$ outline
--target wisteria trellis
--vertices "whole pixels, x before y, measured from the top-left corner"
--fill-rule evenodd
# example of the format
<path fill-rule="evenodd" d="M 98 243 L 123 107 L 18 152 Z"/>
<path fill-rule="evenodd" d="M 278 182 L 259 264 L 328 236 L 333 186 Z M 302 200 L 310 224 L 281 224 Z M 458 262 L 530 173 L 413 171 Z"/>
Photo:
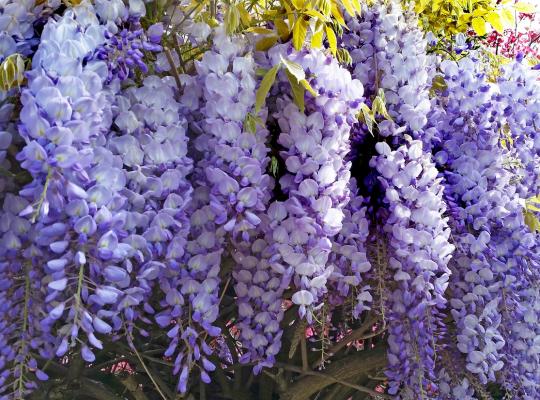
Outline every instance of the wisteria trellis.
<path fill-rule="evenodd" d="M 347 17 L 347 27 L 336 43 L 350 55 L 350 63 L 340 63 L 332 54 L 332 33 L 328 33 L 328 49 L 296 48 L 284 39 L 266 51 L 255 44 L 263 29 L 239 34 L 190 20 L 181 37 L 202 50 L 190 69 L 163 44 L 175 18 L 151 22 L 144 1 L 98 0 L 66 7 L 58 1 L 0 1 L 0 62 L 17 53 L 31 60 L 23 82 L 1 93 L 0 120 L 1 213 L 0 220 L 0 399 L 26 399 L 48 379 L 48 362 L 81 357 L 85 365 L 93 365 L 106 344 L 118 342 L 141 358 L 137 345 L 159 331 L 166 341 L 160 356 L 176 379 L 173 392 L 192 392 L 195 381 L 210 386 L 221 372 L 246 363 L 256 375 L 278 368 L 302 346 L 302 372 L 308 372 L 306 345 L 323 353 L 312 365 L 323 366 L 339 343 L 359 322 L 368 323 L 370 333 L 359 346 L 386 349 L 385 384 L 375 387 L 385 399 L 486 399 L 487 387 L 493 383 L 511 399 L 540 399 L 540 265 L 536 217 L 540 176 L 540 70 L 519 56 L 492 77 L 483 51 L 467 48 L 452 60 L 433 53 L 413 11 L 392 0 L 362 6 L 362 14 Z M 223 298 L 233 298 L 232 311 L 224 312 Z M 293 339 L 283 333 L 296 325 Z"/>

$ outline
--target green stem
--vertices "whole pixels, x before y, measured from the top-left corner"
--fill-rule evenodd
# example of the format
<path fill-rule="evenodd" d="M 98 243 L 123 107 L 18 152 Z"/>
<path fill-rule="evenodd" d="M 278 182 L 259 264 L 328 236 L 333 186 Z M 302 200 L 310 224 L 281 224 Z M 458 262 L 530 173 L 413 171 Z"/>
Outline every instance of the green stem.
<path fill-rule="evenodd" d="M 52 177 L 52 169 L 49 169 L 47 175 L 45 183 L 41 194 L 37 204 L 37 207 L 34 213 L 31 218 L 31 223 L 35 223 L 36 219 L 38 216 L 46 196 L 51 177 Z"/>

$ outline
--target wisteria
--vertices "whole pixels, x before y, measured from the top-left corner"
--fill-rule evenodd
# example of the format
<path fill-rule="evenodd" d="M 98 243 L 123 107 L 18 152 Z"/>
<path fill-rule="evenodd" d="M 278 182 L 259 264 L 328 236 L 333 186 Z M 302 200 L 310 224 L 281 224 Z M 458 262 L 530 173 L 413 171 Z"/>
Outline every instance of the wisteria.
<path fill-rule="evenodd" d="M 0 0 L 0 400 L 54 398 L 147 400 L 155 398 L 329 400 L 360 398 L 416 400 L 534 400 L 540 397 L 540 164 L 540 74 L 535 51 L 536 34 L 508 30 L 508 25 L 536 18 L 527 3 L 460 6 L 455 0 L 433 3 L 402 1 L 247 2 L 148 0 Z M 432 20 L 446 7 L 453 12 L 445 21 Z M 508 41 L 486 31 L 490 26 L 509 35 Z"/>
<path fill-rule="evenodd" d="M 287 225 L 283 224 L 290 241 L 279 246 L 278 251 L 284 263 L 293 267 L 296 291 L 291 300 L 299 306 L 299 313 L 311 323 L 313 311 L 320 307 L 322 298 L 326 291 L 326 283 L 333 269 L 327 262 L 332 247 L 331 238 L 342 229 L 343 209 L 349 199 L 350 164 L 344 158 L 349 151 L 349 136 L 355 113 L 361 104 L 363 92 L 362 84 L 357 80 L 352 80 L 349 73 L 320 51 L 294 53 L 288 46 L 277 46 L 269 53 L 271 63 L 275 65 L 285 58 L 300 65 L 308 73 L 317 76 L 310 83 L 319 96 L 306 99 L 306 112 L 302 113 L 288 95 L 276 100 L 276 111 L 273 116 L 279 126 L 280 131 L 278 142 L 283 148 L 281 155 L 288 171 L 279 181 L 281 190 L 290 197 L 285 206 L 289 217 Z M 287 84 L 287 78 L 283 75 L 281 79 Z"/>
<path fill-rule="evenodd" d="M 388 298 L 389 350 L 389 376 L 391 380 L 391 393 L 396 394 L 399 390 L 399 385 L 404 383 L 407 389 L 402 394 L 404 398 L 421 398 L 434 388 L 436 347 L 441 335 L 443 314 L 446 304 L 444 293 L 448 283 L 450 272 L 447 265 L 455 246 L 449 243 L 450 230 L 444 217 L 443 188 L 437 176 L 438 172 L 429 155 L 423 155 L 421 142 L 415 141 L 398 148 L 394 153 L 384 141 L 376 145 L 380 155 L 371 162 L 381 175 L 379 179 L 385 192 L 384 202 L 388 204 L 387 215 L 384 228 L 389 237 L 389 267 L 396 286 Z"/>
<path fill-rule="evenodd" d="M 500 142 L 503 137 L 500 132 L 504 118 L 496 108 L 499 93 L 482 79 L 482 72 L 475 67 L 475 61 L 467 58 L 458 64 L 452 61 L 444 62 L 442 68 L 449 83 L 448 96 L 444 99 L 447 119 L 439 122 L 437 126 L 441 135 L 441 146 L 435 157 L 444 167 L 447 195 L 452 201 L 451 210 L 457 253 L 451 265 L 452 273 L 451 286 L 453 297 L 450 303 L 458 330 L 458 349 L 467 355 L 467 369 L 478 375 L 482 383 L 495 380 L 498 372 L 506 365 L 506 387 L 509 392 L 524 398 L 535 398 L 538 389 L 537 358 L 531 350 L 537 333 L 535 300 L 537 296 L 533 281 L 538 265 L 535 236 L 524 223 L 521 203 L 512 175 L 504 166 L 506 152 Z M 524 315 L 525 308 L 534 314 Z M 476 112 L 477 107 L 481 109 L 481 113 Z M 521 355 L 519 362 L 516 353 Z M 526 354 L 520 352 L 527 349 Z"/>

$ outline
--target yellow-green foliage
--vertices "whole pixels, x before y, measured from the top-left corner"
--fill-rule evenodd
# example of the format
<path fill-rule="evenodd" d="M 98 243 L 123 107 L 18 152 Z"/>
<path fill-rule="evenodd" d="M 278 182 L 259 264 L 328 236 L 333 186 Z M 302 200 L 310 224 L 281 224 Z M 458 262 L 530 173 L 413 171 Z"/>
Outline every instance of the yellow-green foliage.
<path fill-rule="evenodd" d="M 0 68 L 0 90 L 6 91 L 13 88 L 20 86 L 24 80 L 25 63 L 21 55 L 16 53 L 9 56 L 1 63 Z"/>
<path fill-rule="evenodd" d="M 451 35 L 473 29 L 477 35 L 482 36 L 486 34 L 492 28 L 500 32 L 507 28 L 513 27 L 515 22 L 515 15 L 519 12 L 534 12 L 534 7 L 531 3 L 519 2 L 516 3 L 512 0 L 504 0 L 499 4 L 494 0 L 411 0 L 415 2 L 415 9 L 418 14 L 421 25 L 426 29 L 445 36 Z"/>
<path fill-rule="evenodd" d="M 230 3 L 227 7 L 225 22 L 229 32 L 235 31 L 239 28 L 262 35 L 257 45 L 258 50 L 266 50 L 279 41 L 283 42 L 291 40 L 296 49 L 300 49 L 304 44 L 308 43 L 310 47 L 318 48 L 322 46 L 323 40 L 327 39 L 330 49 L 335 56 L 338 52 L 336 31 L 342 30 L 345 26 L 345 22 L 342 9 L 353 17 L 361 12 L 361 5 L 360 0 L 283 0 L 274 1 L 260 0 L 252 3 L 246 2 Z M 274 29 L 267 29 L 268 22 L 272 23 Z"/>

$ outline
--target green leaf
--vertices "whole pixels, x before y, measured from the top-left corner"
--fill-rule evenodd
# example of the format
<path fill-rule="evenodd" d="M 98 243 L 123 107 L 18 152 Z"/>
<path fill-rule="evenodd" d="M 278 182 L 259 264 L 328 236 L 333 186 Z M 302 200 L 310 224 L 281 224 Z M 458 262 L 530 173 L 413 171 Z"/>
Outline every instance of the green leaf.
<path fill-rule="evenodd" d="M 388 113 L 386 108 L 385 103 L 381 97 L 377 96 L 374 100 L 372 106 L 372 111 L 373 115 L 377 115 L 377 114 L 381 115 L 386 119 L 392 121 L 393 121 L 391 117 Z"/>
<path fill-rule="evenodd" d="M 257 122 L 254 116 L 250 113 L 248 113 L 244 121 L 243 125 L 247 131 L 251 133 L 255 133 L 256 132 L 256 128 Z"/>
<path fill-rule="evenodd" d="M 256 116 L 259 113 L 272 86 L 275 81 L 277 73 L 281 65 L 282 64 L 277 64 L 267 72 L 263 78 L 259 87 L 256 93 L 255 112 Z"/>
<path fill-rule="evenodd" d="M 337 58 L 339 62 L 345 65 L 351 65 L 352 63 L 352 58 L 350 54 L 347 50 L 343 48 L 339 48 L 337 52 Z"/>
<path fill-rule="evenodd" d="M 227 34 L 231 35 L 233 33 L 236 31 L 240 23 L 241 18 L 240 13 L 236 6 L 232 5 L 230 5 L 227 10 L 226 12 L 225 19 L 225 23 Z"/>
<path fill-rule="evenodd" d="M 270 169 L 270 173 L 275 177 L 277 177 L 279 170 L 279 164 L 277 158 L 274 156 L 272 156 L 271 159 Z"/>
<path fill-rule="evenodd" d="M 24 60 L 20 54 L 15 53 L 11 55 L 4 60 L 0 66 L 0 88 L 6 91 L 15 87 L 16 86 L 20 86 L 24 80 L 24 76 L 25 66 Z"/>
<path fill-rule="evenodd" d="M 431 89 L 435 91 L 443 91 L 447 89 L 447 85 L 442 75 L 437 75 L 433 78 L 432 82 L 432 86 Z"/>
<path fill-rule="evenodd" d="M 265 51 L 269 49 L 276 44 L 278 37 L 273 35 L 271 36 L 266 36 L 262 38 L 256 43 L 255 48 L 258 51 Z"/>
<path fill-rule="evenodd" d="M 280 54 L 280 58 L 282 63 L 286 68 L 289 73 L 296 78 L 297 82 L 301 82 L 300 81 L 305 79 L 305 73 L 301 65 L 287 59 L 281 55 Z"/>
<path fill-rule="evenodd" d="M 291 91 L 293 96 L 294 102 L 302 113 L 304 112 L 305 108 L 305 103 L 304 99 L 305 89 L 302 85 L 292 73 L 288 70 L 286 70 L 286 74 L 289 80 L 291 87 Z"/>
<path fill-rule="evenodd" d="M 363 122 L 366 123 L 369 132 L 373 135 L 373 128 L 376 122 L 375 121 L 373 117 L 372 112 L 369 108 L 364 102 L 361 106 L 361 111 L 359 115 L 358 114 L 358 119 Z"/>

